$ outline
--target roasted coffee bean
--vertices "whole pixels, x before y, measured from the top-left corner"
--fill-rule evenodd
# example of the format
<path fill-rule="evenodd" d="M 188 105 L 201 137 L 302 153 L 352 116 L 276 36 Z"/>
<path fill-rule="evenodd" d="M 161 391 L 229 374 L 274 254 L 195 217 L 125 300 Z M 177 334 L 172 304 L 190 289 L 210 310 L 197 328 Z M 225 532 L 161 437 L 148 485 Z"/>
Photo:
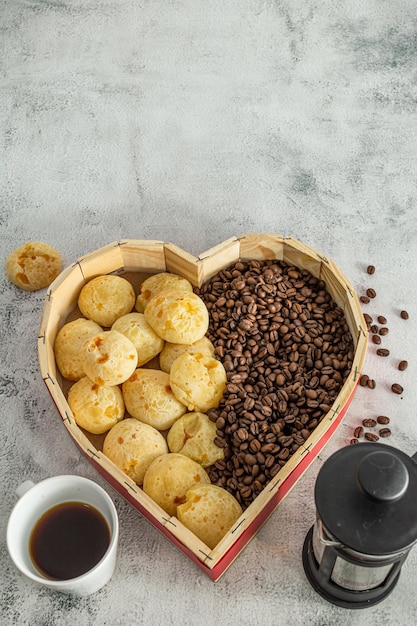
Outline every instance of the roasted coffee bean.
<path fill-rule="evenodd" d="M 250 442 L 249 447 L 249 449 L 254 453 L 258 452 L 261 448 L 262 444 L 261 443 L 258 439 L 254 439 Z"/>
<path fill-rule="evenodd" d="M 369 329 L 371 333 L 375 334 L 378 333 L 378 326 L 376 324 L 372 324 L 374 325 L 371 325 L 370 329 Z"/>
<path fill-rule="evenodd" d="M 376 291 L 372 288 L 368 288 L 366 291 L 366 295 L 370 298 L 372 299 L 376 297 Z"/>
<path fill-rule="evenodd" d="M 383 428 L 379 430 L 379 436 L 385 438 L 385 437 L 389 437 L 391 434 L 391 430 L 388 428 Z"/>
<path fill-rule="evenodd" d="M 375 427 L 377 423 L 376 420 L 375 420 L 371 418 L 367 418 L 363 420 L 362 419 L 362 423 L 365 428 L 370 428 Z"/>
<path fill-rule="evenodd" d="M 215 467 L 221 471 L 224 471 L 226 467 L 226 461 L 223 459 L 221 459 L 217 461 L 216 460 Z"/>
<path fill-rule="evenodd" d="M 356 438 L 352 438 L 349 443 L 352 445 L 355 444 L 359 443 L 359 440 Z"/>
<path fill-rule="evenodd" d="M 371 389 L 375 389 L 376 385 L 376 381 L 373 379 L 369 379 L 367 383 L 367 387 Z"/>
<path fill-rule="evenodd" d="M 371 339 L 374 344 L 379 345 L 381 344 L 381 340 L 380 336 L 375 334 L 376 335 L 373 335 Z"/>
<path fill-rule="evenodd" d="M 219 430 L 225 429 L 224 428 L 226 424 L 226 421 L 224 417 L 221 416 L 216 419 L 216 428 Z"/>
<path fill-rule="evenodd" d="M 360 295 L 360 302 L 364 304 L 368 304 L 370 302 L 370 298 L 367 296 L 362 295 L 361 297 Z"/>
<path fill-rule="evenodd" d="M 389 423 L 390 422 L 390 418 L 386 416 L 381 415 L 377 417 L 377 422 L 382 425 L 385 425 Z"/>
<path fill-rule="evenodd" d="M 400 384 L 396 383 L 395 383 L 391 385 L 391 389 L 394 393 L 399 395 L 403 393 L 403 388 Z"/>
<path fill-rule="evenodd" d="M 365 313 L 364 316 L 364 318 L 367 324 L 372 324 L 373 320 L 373 319 L 369 314 Z"/>
<path fill-rule="evenodd" d="M 385 325 L 387 323 L 387 319 L 383 316 L 381 316 L 381 315 L 377 317 L 378 322 L 383 325 Z"/>
<path fill-rule="evenodd" d="M 380 356 L 385 357 L 389 356 L 390 352 L 388 349 L 380 348 L 375 352 Z"/>
<path fill-rule="evenodd" d="M 400 371 L 404 371 L 408 366 L 408 361 L 404 360 L 403 360 L 398 363 L 398 368 Z"/>
<path fill-rule="evenodd" d="M 248 431 L 244 428 L 239 428 L 235 433 L 239 440 L 243 441 L 247 440 L 248 436 Z"/>
<path fill-rule="evenodd" d="M 405 310 L 401 310 L 400 314 L 401 318 L 405 320 L 409 319 L 409 315 L 407 311 Z"/>
<path fill-rule="evenodd" d="M 360 386 L 366 387 L 368 385 L 369 377 L 368 375 L 364 374 L 362 375 L 361 376 L 359 382 Z"/>
<path fill-rule="evenodd" d="M 270 454 L 265 458 L 265 462 L 264 465 L 266 469 L 271 468 L 275 463 L 275 459 L 274 455 Z"/>
<path fill-rule="evenodd" d="M 363 436 L 364 432 L 364 428 L 361 426 L 359 426 L 355 428 L 354 432 L 354 436 L 355 438 L 359 438 Z"/>
<path fill-rule="evenodd" d="M 252 490 L 249 486 L 245 486 L 240 489 L 240 494 L 242 499 L 244 500 L 248 500 L 251 498 L 252 494 Z"/>
<path fill-rule="evenodd" d="M 382 327 L 381 329 L 380 327 L 379 334 L 382 336 L 386 336 L 389 332 L 389 328 L 387 327 Z"/>
<path fill-rule="evenodd" d="M 257 460 L 256 456 L 252 454 L 246 454 L 244 457 L 244 461 L 246 465 L 252 466 L 256 464 Z"/>
<path fill-rule="evenodd" d="M 375 273 L 375 269 L 376 269 L 374 265 L 368 265 L 367 269 L 367 273 L 371 275 Z"/>
<path fill-rule="evenodd" d="M 364 436 L 368 441 L 375 442 L 379 440 L 379 436 L 374 433 L 368 432 L 366 432 Z"/>

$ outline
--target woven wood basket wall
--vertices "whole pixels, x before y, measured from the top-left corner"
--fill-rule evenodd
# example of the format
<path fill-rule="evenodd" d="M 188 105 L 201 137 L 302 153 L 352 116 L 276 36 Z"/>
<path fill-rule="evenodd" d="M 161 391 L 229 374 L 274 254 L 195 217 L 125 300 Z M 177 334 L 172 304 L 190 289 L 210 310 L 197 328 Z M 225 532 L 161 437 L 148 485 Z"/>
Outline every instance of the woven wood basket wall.
<path fill-rule="evenodd" d="M 277 234 L 250 234 L 231 238 L 197 257 L 193 256 L 171 243 L 152 240 L 124 240 L 112 243 L 81 258 L 61 273 L 48 290 L 39 327 L 38 350 L 41 374 L 68 434 L 86 457 L 107 482 L 214 581 L 219 578 L 248 543 L 279 503 L 296 483 L 338 427 L 354 395 L 367 350 L 367 330 L 356 293 L 347 279 L 331 260 L 295 239 Z M 240 260 L 259 260 L 277 259 L 307 270 L 324 281 L 331 296 L 343 310 L 353 339 L 355 354 L 352 369 L 332 407 L 307 440 L 291 457 L 285 465 L 248 508 L 220 543 L 212 551 L 174 517 L 170 517 L 129 478 L 104 456 L 101 450 L 103 437 L 91 435 L 81 430 L 76 424 L 66 399 L 69 385 L 60 375 L 54 359 L 54 344 L 57 333 L 64 323 L 78 316 L 76 304 L 80 290 L 87 282 L 96 276 L 109 273 L 122 274 L 129 278 L 137 290 L 143 278 L 152 273 L 167 271 L 184 276 L 195 286 L 200 286 L 220 270 Z"/>

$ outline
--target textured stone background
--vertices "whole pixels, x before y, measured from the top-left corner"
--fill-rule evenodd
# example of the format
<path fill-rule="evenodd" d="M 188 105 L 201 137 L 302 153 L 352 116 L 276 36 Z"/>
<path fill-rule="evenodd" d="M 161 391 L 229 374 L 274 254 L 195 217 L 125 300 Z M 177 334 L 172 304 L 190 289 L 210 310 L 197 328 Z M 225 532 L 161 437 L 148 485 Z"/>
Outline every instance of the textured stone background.
<path fill-rule="evenodd" d="M 2 265 L 14 247 L 27 240 L 43 240 L 61 250 L 65 267 L 82 255 L 123 237 L 169 240 L 196 255 L 234 235 L 253 231 L 289 234 L 334 259 L 361 294 L 371 282 L 379 294 L 368 312 L 386 315 L 391 330 L 385 345 L 391 349 L 392 359 L 378 359 L 370 348 L 364 368 L 378 381 L 374 392 L 360 388 L 345 420 L 330 443 L 263 528 L 218 583 L 214 584 L 110 489 L 120 514 L 121 536 L 119 564 L 111 584 L 92 597 L 80 600 L 37 589 L 20 577 L 8 559 L 5 544 L 6 520 L 15 501 L 14 488 L 25 479 L 38 480 L 57 473 L 78 473 L 103 482 L 68 438 L 40 377 L 36 350 L 37 330 L 46 292 L 21 293 L 0 274 L 0 414 L 1 528 L 0 621 L 8 626 L 171 624 L 192 625 L 363 625 L 413 624 L 417 617 L 416 588 L 417 547 L 411 553 L 396 589 L 384 603 L 368 610 L 351 612 L 326 603 L 309 587 L 301 563 L 302 542 L 314 519 L 313 483 L 323 460 L 348 441 L 360 419 L 383 412 L 393 418 L 391 444 L 412 455 L 417 449 L 415 394 L 417 339 L 417 269 L 416 164 L 417 160 L 416 7 L 413 0 L 321 0 L 141 0 L 0 1 L 2 53 L 0 60 L 0 233 Z M 387 388 L 397 380 L 405 386 L 404 396 L 395 396 Z M 398 375 L 395 362 L 406 357 L 410 369 Z M 397 315 L 400 308 L 408 308 L 411 320 L 403 324 Z M 370 262 L 378 268 L 371 281 L 364 270 Z"/>

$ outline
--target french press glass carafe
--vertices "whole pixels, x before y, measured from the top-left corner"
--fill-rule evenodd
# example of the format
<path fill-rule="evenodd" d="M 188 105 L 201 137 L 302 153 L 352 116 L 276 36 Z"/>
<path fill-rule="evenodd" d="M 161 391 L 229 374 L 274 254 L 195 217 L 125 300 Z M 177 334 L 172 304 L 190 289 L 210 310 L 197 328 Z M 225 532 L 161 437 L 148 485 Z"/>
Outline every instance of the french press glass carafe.
<path fill-rule="evenodd" d="M 329 458 L 319 472 L 315 486 L 316 522 L 307 535 L 303 546 L 303 564 L 306 575 L 315 590 L 332 603 L 348 608 L 363 608 L 380 602 L 391 592 L 398 580 L 402 566 L 417 538 L 417 456 L 410 457 L 393 447 L 378 443 L 360 443 L 342 448 Z"/>

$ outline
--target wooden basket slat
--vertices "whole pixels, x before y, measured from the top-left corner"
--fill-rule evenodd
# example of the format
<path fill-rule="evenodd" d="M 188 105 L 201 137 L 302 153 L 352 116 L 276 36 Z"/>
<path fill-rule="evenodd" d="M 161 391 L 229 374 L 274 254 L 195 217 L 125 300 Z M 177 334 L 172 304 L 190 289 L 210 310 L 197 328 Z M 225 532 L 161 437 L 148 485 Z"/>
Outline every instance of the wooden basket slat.
<path fill-rule="evenodd" d="M 58 332 L 62 325 L 62 320 L 63 318 L 59 311 L 60 307 L 54 307 L 55 299 L 53 296 L 50 301 L 50 312 L 47 325 L 44 328 L 44 335 L 46 346 L 48 351 L 52 350 L 49 356 L 48 363 L 50 364 L 55 363 L 55 359 L 53 349 L 56 336 Z"/>
<path fill-rule="evenodd" d="M 180 275 L 189 280 L 193 286 L 200 286 L 202 279 L 202 268 L 197 258 L 188 253 L 183 251 L 176 245 L 169 243 L 165 243 L 164 249 L 165 253 L 166 268 L 169 272 Z"/>
<path fill-rule="evenodd" d="M 118 242 L 113 242 L 96 251 L 88 254 L 78 259 L 78 262 L 86 282 L 97 276 L 118 272 L 124 270 L 124 262 L 122 253 Z"/>
<path fill-rule="evenodd" d="M 53 377 L 55 380 L 57 377 L 57 369 L 54 352 L 54 343 L 49 340 L 47 334 L 46 334 L 38 338 L 38 344 L 39 362 L 41 373 L 44 380 L 49 376 Z M 59 389 L 61 387 L 58 385 Z"/>
<path fill-rule="evenodd" d="M 333 262 L 329 260 L 328 263 L 323 263 L 321 270 L 321 277 L 326 284 L 327 289 L 334 300 L 342 309 L 346 309 L 347 296 L 352 288 L 341 273 L 336 267 Z"/>
<path fill-rule="evenodd" d="M 52 371 L 48 370 L 44 379 L 45 383 L 57 409 L 61 417 L 64 422 L 69 421 L 69 424 L 72 420 L 74 426 L 76 426 L 75 422 L 72 417 L 72 413 L 69 407 L 66 399 L 58 380 L 56 376 L 54 376 Z"/>
<path fill-rule="evenodd" d="M 240 236 L 239 235 L 240 251 L 240 258 L 243 260 L 265 260 L 270 259 L 283 260 L 284 252 L 284 237 L 280 234 L 245 234 Z"/>
<path fill-rule="evenodd" d="M 326 262 L 326 258 L 321 255 L 315 250 L 305 244 L 290 237 L 286 237 L 284 240 L 284 250 L 283 259 L 287 264 L 296 266 L 300 269 L 309 271 L 315 278 L 320 278 L 320 274 L 323 261 Z"/>
<path fill-rule="evenodd" d="M 75 305 L 79 292 L 85 283 L 84 276 L 78 263 L 66 268 L 48 288 L 45 306 L 42 314 L 38 332 L 39 336 L 45 334 L 46 325 L 49 324 L 49 315 L 60 315 L 64 320 Z"/>
<path fill-rule="evenodd" d="M 166 271 L 165 246 L 164 241 L 154 240 L 135 240 L 129 239 L 120 241 L 120 249 L 123 261 L 125 271 L 134 271 L 154 273 Z"/>
<path fill-rule="evenodd" d="M 173 535 L 192 551 L 199 560 L 204 563 L 208 561 L 209 565 L 212 561 L 210 548 L 193 533 L 187 528 L 175 517 L 171 517 L 166 523 L 166 526 Z"/>
<path fill-rule="evenodd" d="M 361 339 L 367 343 L 368 339 L 368 332 L 360 309 L 359 300 L 355 292 L 352 290 L 347 299 L 347 303 L 343 310 L 355 345 L 356 353 L 363 352 L 358 348 L 358 344 Z"/>
<path fill-rule="evenodd" d="M 362 370 L 365 361 L 367 348 L 368 344 L 368 334 L 361 329 L 357 333 L 357 340 L 355 348 L 355 352 L 352 366 L 352 370 L 348 379 L 352 378 L 355 383 L 357 381 Z"/>
<path fill-rule="evenodd" d="M 199 286 L 200 286 L 207 281 L 221 270 L 228 266 L 237 262 L 240 258 L 240 245 L 239 240 L 235 237 L 233 237 L 220 244 L 213 247 L 198 256 L 202 269 Z"/>

